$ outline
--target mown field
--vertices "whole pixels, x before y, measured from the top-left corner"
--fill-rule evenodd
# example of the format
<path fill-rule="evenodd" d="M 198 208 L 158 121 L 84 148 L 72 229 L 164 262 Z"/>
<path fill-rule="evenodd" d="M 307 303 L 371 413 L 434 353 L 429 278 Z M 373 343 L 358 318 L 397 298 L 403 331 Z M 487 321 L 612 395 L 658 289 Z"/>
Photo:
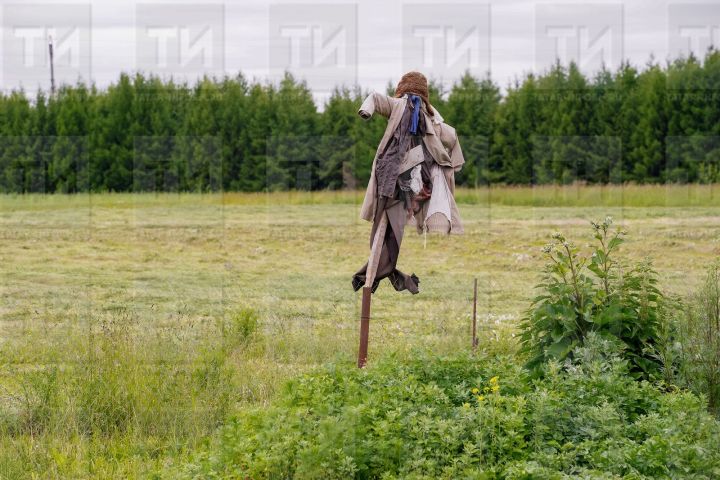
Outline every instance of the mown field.
<path fill-rule="evenodd" d="M 0 478 L 141 478 L 165 475 L 208 444 L 217 428 L 233 413 L 250 406 L 269 405 L 287 380 L 329 362 L 355 362 L 360 296 L 349 287 L 352 274 L 367 259 L 369 224 L 357 218 L 362 192 L 251 194 L 110 194 L 1 196 L 0 205 Z M 398 268 L 419 275 L 421 294 L 397 293 L 385 282 L 373 299 L 370 348 L 371 361 L 392 354 L 411 357 L 419 351 L 446 354 L 469 349 L 473 278 L 479 281 L 480 351 L 512 350 L 514 327 L 529 304 L 543 264 L 541 248 L 558 229 L 581 245 L 590 239 L 589 221 L 611 216 L 629 232 L 621 254 L 630 261 L 651 257 L 666 291 L 683 296 L 700 284 L 706 266 L 720 255 L 720 185 L 699 186 L 555 187 L 460 190 L 457 195 L 466 233 L 462 236 L 424 238 L 407 229 Z"/>

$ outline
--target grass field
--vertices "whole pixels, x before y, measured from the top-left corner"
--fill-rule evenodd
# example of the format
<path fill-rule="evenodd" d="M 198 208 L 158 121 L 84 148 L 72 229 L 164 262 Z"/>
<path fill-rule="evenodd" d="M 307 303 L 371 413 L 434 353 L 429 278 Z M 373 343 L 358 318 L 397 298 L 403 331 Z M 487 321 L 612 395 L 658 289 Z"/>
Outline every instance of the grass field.
<path fill-rule="evenodd" d="M 228 415 L 246 405 L 268 404 L 285 380 L 329 361 L 354 362 L 360 297 L 350 287 L 351 274 L 367 259 L 369 224 L 358 219 L 360 192 L 251 194 L 103 194 L 64 196 L 0 196 L 0 364 L 0 478 L 136 478 L 162 472 L 202 447 Z M 705 266 L 720 255 L 719 186 L 568 187 L 461 189 L 457 195 L 466 233 L 462 236 L 424 238 L 407 229 L 398 268 L 419 275 L 421 294 L 397 293 L 384 282 L 373 300 L 370 359 L 393 352 L 410 355 L 416 349 L 450 353 L 469 346 L 473 278 L 478 278 L 481 349 L 512 348 L 512 327 L 527 306 L 542 265 L 541 248 L 558 229 L 582 246 L 589 240 L 588 221 L 610 215 L 629 232 L 621 253 L 629 259 L 652 258 L 667 292 L 683 295 L 700 283 Z"/>

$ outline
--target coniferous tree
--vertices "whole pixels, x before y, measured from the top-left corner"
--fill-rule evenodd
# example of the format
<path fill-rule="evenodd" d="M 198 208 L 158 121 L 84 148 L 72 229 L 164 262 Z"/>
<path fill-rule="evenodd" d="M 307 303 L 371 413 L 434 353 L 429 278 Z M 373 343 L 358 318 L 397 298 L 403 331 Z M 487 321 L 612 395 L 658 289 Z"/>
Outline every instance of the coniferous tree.
<path fill-rule="evenodd" d="M 667 132 L 666 97 L 666 78 L 665 73 L 658 65 L 651 65 L 639 75 L 637 90 L 637 108 L 638 118 L 637 124 L 633 127 L 625 157 L 628 161 L 629 173 L 629 179 L 639 182 L 657 182 L 662 180 L 662 174 L 665 167 L 665 140 Z"/>
<path fill-rule="evenodd" d="M 267 189 L 267 170 L 268 136 L 273 124 L 275 115 L 275 103 L 273 99 L 275 92 L 274 86 L 254 84 L 250 88 L 246 103 L 248 118 L 244 133 L 247 154 L 243 157 L 237 182 L 240 189 L 247 191 L 261 191 Z"/>
<path fill-rule="evenodd" d="M 518 80 L 509 87 L 505 101 L 498 107 L 491 151 L 493 164 L 501 165 L 501 177 L 503 181 L 512 184 L 526 184 L 534 181 L 533 162 L 533 138 L 537 130 L 539 110 L 539 105 L 536 78 L 532 75 L 528 75 L 521 84 Z"/>
<path fill-rule="evenodd" d="M 286 73 L 273 99 L 275 116 L 270 131 L 270 143 L 267 154 L 267 188 L 272 189 L 294 189 L 309 190 L 319 183 L 317 178 L 318 163 L 316 150 L 319 139 L 317 128 L 317 110 L 310 90 L 304 82 L 297 82 L 292 75 Z"/>
<path fill-rule="evenodd" d="M 346 188 L 358 188 L 356 173 L 355 144 L 353 137 L 353 125 L 359 121 L 357 113 L 357 96 L 353 96 L 348 88 L 334 90 L 325 107 L 319 122 L 319 132 L 321 132 L 317 153 L 319 166 L 318 177 L 320 187 L 333 189 Z"/>
<path fill-rule="evenodd" d="M 494 131 L 494 120 L 500 100 L 499 90 L 489 77 L 479 80 L 475 78 L 467 71 L 451 90 L 447 102 L 444 108 L 446 121 L 455 128 L 459 138 L 466 162 L 457 179 L 457 183 L 476 186 L 480 184 L 485 184 L 498 179 L 498 165 L 490 163 L 489 147 Z"/>
<path fill-rule="evenodd" d="M 242 74 L 238 74 L 235 78 L 225 78 L 221 84 L 222 100 L 219 113 L 220 119 L 218 135 L 222 145 L 223 179 L 224 189 L 237 190 L 243 189 L 243 184 L 240 180 L 240 174 L 244 160 L 249 153 L 247 142 L 246 127 L 250 114 L 247 103 L 249 85 Z"/>

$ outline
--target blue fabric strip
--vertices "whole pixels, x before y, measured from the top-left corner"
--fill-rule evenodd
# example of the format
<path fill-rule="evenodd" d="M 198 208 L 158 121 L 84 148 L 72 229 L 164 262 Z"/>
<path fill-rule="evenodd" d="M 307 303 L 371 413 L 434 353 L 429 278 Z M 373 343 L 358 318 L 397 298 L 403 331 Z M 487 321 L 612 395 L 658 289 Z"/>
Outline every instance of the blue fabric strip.
<path fill-rule="evenodd" d="M 414 95 L 410 94 L 409 97 L 413 105 L 412 120 L 410 128 L 410 133 L 414 135 L 417 134 L 417 131 L 419 120 L 420 107 L 421 97 Z"/>

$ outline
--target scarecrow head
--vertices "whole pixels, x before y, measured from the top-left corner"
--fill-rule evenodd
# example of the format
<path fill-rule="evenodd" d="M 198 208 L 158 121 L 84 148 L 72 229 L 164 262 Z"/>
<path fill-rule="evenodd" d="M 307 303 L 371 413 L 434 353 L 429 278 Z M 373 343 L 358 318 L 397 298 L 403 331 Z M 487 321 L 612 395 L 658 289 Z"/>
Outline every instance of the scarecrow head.
<path fill-rule="evenodd" d="M 421 73 L 414 70 L 403 75 L 398 83 L 395 92 L 395 97 L 402 97 L 404 94 L 409 93 L 415 94 L 421 97 L 427 109 L 428 113 L 432 116 L 434 113 L 429 101 L 429 91 L 427 78 Z"/>

